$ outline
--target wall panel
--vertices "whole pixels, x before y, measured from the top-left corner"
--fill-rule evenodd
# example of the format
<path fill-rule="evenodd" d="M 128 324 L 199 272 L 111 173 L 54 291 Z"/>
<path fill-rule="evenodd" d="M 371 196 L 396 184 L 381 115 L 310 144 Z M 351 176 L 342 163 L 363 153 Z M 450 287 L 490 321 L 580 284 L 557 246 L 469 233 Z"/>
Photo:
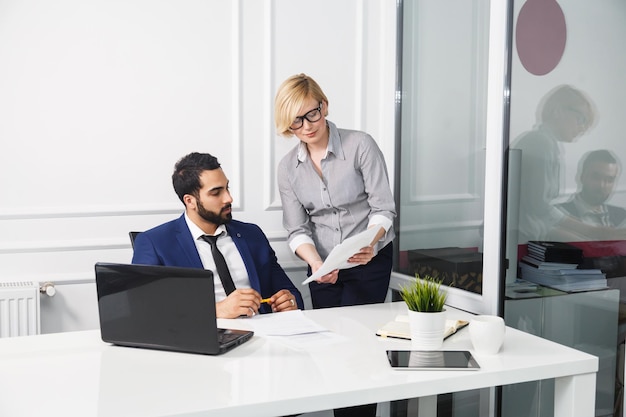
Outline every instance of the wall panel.
<path fill-rule="evenodd" d="M 304 265 L 287 248 L 275 178 L 277 161 L 296 143 L 276 137 L 273 126 L 273 97 L 278 84 L 288 76 L 302 71 L 317 78 L 331 100 L 331 120 L 344 127 L 366 130 L 378 140 L 393 174 L 395 58 L 395 1 L 363 0 L 307 2 L 299 0 L 183 0 L 175 2 L 164 0 L 91 1 L 73 0 L 7 0 L 0 3 L 0 123 L 0 281 L 31 280 L 83 284 L 93 282 L 93 264 L 97 261 L 128 262 L 132 254 L 127 234 L 131 230 L 141 231 L 178 216 L 183 208 L 173 192 L 170 177 L 174 162 L 190 151 L 209 151 L 219 158 L 231 183 L 236 219 L 258 223 L 267 234 L 283 266 L 297 283 L 304 278 Z M 49 299 L 44 314 L 63 324 L 61 331 L 93 326 L 93 303 L 85 307 L 81 291 L 65 291 L 65 298 Z M 84 310 L 86 318 L 83 324 L 75 318 Z"/>

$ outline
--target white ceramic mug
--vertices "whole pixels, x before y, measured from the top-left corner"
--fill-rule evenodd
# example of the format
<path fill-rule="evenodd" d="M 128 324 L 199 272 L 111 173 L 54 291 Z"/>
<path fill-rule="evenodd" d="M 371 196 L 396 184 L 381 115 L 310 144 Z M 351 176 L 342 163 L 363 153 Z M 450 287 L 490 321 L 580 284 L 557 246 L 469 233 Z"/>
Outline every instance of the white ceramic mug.
<path fill-rule="evenodd" d="M 475 351 L 480 354 L 492 355 L 498 353 L 504 341 L 505 329 L 505 324 L 503 319 L 499 316 L 487 315 L 479 315 L 474 317 L 470 320 L 469 329 L 470 338 Z"/>

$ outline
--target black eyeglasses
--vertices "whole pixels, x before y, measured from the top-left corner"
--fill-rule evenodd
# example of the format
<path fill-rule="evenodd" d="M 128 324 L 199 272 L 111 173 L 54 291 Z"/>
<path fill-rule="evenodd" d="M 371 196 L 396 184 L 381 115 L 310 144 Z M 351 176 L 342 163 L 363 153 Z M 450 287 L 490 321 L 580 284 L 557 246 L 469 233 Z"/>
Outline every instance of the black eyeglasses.
<path fill-rule="evenodd" d="M 320 120 L 322 116 L 321 111 L 322 103 L 320 102 L 317 108 L 309 111 L 302 116 L 297 116 L 289 127 L 290 130 L 296 130 L 300 129 L 303 125 L 305 119 L 311 123 L 316 122 Z"/>

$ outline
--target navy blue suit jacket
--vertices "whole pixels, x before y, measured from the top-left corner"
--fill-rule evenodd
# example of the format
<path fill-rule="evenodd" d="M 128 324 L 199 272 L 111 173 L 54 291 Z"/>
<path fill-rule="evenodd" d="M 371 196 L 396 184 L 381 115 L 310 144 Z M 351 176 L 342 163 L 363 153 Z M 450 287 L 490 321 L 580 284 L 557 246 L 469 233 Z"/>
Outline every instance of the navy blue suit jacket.
<path fill-rule="evenodd" d="M 283 288 L 288 290 L 295 296 L 299 308 L 304 308 L 302 296 L 278 263 L 275 253 L 265 235 L 259 227 L 254 224 L 232 220 L 225 226 L 240 253 L 246 268 L 252 288 L 259 292 L 263 298 L 268 298 Z M 198 268 L 203 268 L 202 263 L 191 234 L 183 215 L 179 218 L 138 234 L 134 242 L 133 264 L 159 265 Z M 269 306 L 263 304 L 260 312 L 269 312 Z"/>
<path fill-rule="evenodd" d="M 626 219 L 626 210 L 620 207 L 606 204 L 605 206 L 607 210 L 610 221 L 612 225 L 611 227 L 617 227 L 621 225 Z M 558 204 L 557 207 L 563 210 L 567 213 L 576 218 L 579 219 L 581 218 L 581 213 L 579 213 L 574 200 L 573 199 L 564 203 Z"/>

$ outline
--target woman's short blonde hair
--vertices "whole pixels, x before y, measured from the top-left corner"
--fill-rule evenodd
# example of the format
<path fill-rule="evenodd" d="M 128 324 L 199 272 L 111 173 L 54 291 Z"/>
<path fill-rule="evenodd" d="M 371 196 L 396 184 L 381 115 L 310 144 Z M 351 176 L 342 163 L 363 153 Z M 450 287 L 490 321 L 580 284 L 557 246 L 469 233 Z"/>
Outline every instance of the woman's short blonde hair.
<path fill-rule="evenodd" d="M 540 107 L 541 111 L 540 115 L 542 123 L 551 122 L 560 109 L 570 109 L 574 107 L 579 107 L 582 111 L 585 118 L 584 129 L 585 131 L 594 124 L 596 111 L 593 103 L 583 92 L 569 85 L 560 85 L 552 90 L 542 99 L 543 105 Z"/>
<path fill-rule="evenodd" d="M 289 127 L 293 122 L 297 116 L 303 104 L 307 99 L 312 98 L 319 102 L 326 103 L 324 116 L 328 115 L 328 99 L 317 82 L 310 77 L 304 74 L 297 74 L 286 79 L 279 87 L 275 98 L 275 122 L 277 133 L 288 138 L 294 134 Z"/>

